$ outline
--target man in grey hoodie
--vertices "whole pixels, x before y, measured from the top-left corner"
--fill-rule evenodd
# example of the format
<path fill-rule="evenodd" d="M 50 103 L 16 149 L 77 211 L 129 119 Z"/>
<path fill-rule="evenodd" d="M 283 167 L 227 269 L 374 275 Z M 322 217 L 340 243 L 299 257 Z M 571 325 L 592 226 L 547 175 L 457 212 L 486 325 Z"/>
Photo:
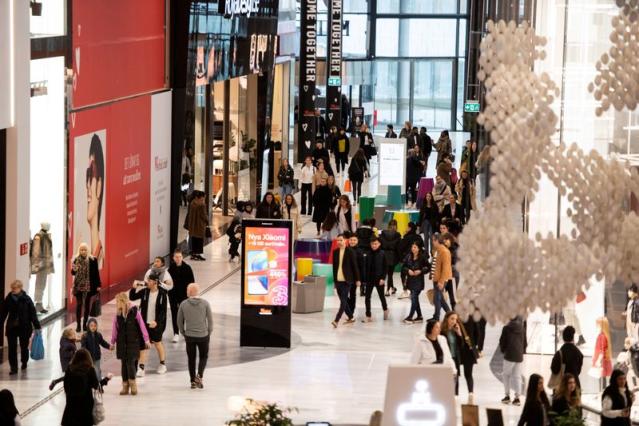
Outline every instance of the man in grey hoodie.
<path fill-rule="evenodd" d="M 190 283 L 187 288 L 187 293 L 188 299 L 182 302 L 179 307 L 177 320 L 180 333 L 185 338 L 188 361 L 188 365 L 192 389 L 203 388 L 202 376 L 207 363 L 209 347 L 210 336 L 213 330 L 212 312 L 209 303 L 205 300 L 199 297 L 200 291 L 199 285 L 195 283 Z M 196 352 L 199 352 L 199 356 L 198 371 L 196 376 L 195 370 Z"/>

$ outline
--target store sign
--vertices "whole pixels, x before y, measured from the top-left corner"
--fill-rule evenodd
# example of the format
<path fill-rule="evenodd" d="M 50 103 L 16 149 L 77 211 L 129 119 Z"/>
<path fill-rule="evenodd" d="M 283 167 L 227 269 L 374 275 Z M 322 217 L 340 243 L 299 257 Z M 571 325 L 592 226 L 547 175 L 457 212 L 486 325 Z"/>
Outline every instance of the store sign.
<path fill-rule="evenodd" d="M 219 7 L 218 12 L 223 15 L 227 18 L 232 18 L 237 15 L 240 16 L 245 16 L 250 18 L 253 14 L 254 15 L 258 14 L 260 5 L 260 0 L 223 0 L 218 3 Z"/>
<path fill-rule="evenodd" d="M 300 5 L 300 37 L 301 45 L 300 49 L 299 90 L 298 148 L 298 161 L 302 162 L 306 155 L 310 154 L 316 134 L 315 99 L 315 94 L 317 70 L 317 0 L 301 0 Z"/>
<path fill-rule="evenodd" d="M 265 65 L 269 65 L 274 63 L 273 59 L 277 54 L 278 35 L 262 34 L 253 34 L 250 38 L 249 68 L 252 73 L 260 73 Z"/>
<path fill-rule="evenodd" d="M 480 105 L 479 101 L 471 100 L 467 100 L 464 104 L 464 112 L 473 113 L 479 113 L 480 111 Z"/>
<path fill-rule="evenodd" d="M 326 92 L 326 122 L 329 129 L 333 126 L 339 128 L 341 121 L 341 85 L 342 63 L 342 22 L 343 20 L 342 7 L 343 0 L 330 0 L 329 9 L 329 36 L 327 54 L 327 77 L 328 82 Z"/>

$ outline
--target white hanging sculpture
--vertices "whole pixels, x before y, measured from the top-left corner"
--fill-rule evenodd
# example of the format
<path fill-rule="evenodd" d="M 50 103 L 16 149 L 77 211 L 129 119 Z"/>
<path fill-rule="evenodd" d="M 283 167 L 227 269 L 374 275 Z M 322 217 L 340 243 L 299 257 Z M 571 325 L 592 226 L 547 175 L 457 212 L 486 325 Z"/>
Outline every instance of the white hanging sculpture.
<path fill-rule="evenodd" d="M 544 59 L 545 53 L 541 48 L 547 40 L 534 34 L 534 30 L 525 22 L 517 26 L 514 21 L 494 23 L 489 21 L 487 25 L 488 32 L 481 44 L 478 77 L 486 86 L 486 107 L 476 120 L 490 132 L 494 144 L 491 148 L 491 192 L 482 210 L 474 214 L 461 235 L 458 267 L 464 279 L 457 308 L 463 316 L 472 315 L 477 319 L 482 316 L 490 322 L 507 321 L 518 314 L 524 316 L 538 307 L 545 311 L 559 312 L 583 287 L 587 288 L 593 275 L 610 280 L 639 281 L 639 218 L 633 213 L 627 215 L 622 208 L 632 190 L 639 195 L 639 176 L 619 161 L 606 161 L 595 151 L 586 154 L 574 144 L 569 148 L 554 145 L 551 140 L 559 120 L 550 107 L 560 91 L 547 74 L 536 75 L 532 69 L 535 59 Z M 542 170 L 571 204 L 567 212 L 575 226 L 571 236 L 537 235 L 532 240 L 508 217 L 521 205 L 524 195 L 533 200 Z"/>
<path fill-rule="evenodd" d="M 595 110 L 596 115 L 600 116 L 612 106 L 619 112 L 626 106 L 630 111 L 635 109 L 639 100 L 639 2 L 635 0 L 615 0 L 620 12 L 612 18 L 612 31 L 609 38 L 613 44 L 608 53 L 603 53 L 596 64 L 597 74 L 593 82 L 589 84 L 588 89 L 601 104 Z"/>

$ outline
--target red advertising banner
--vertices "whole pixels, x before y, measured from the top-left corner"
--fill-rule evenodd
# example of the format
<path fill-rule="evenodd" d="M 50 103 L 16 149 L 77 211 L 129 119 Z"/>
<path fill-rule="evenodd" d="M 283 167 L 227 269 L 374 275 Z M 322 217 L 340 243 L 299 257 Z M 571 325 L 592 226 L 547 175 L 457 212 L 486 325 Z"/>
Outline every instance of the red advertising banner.
<path fill-rule="evenodd" d="M 165 88 L 165 0 L 83 0 L 73 2 L 73 68 L 74 72 L 73 93 L 73 109 Z"/>
<path fill-rule="evenodd" d="M 150 184 L 151 162 L 151 96 L 145 96 L 71 114 L 69 153 L 69 228 L 70 240 L 68 246 L 70 263 L 82 242 L 89 244 L 91 254 L 97 257 L 100 265 L 103 288 L 120 283 L 133 277 L 147 266 L 149 257 Z M 72 280 L 69 276 L 67 297 L 71 300 Z"/>

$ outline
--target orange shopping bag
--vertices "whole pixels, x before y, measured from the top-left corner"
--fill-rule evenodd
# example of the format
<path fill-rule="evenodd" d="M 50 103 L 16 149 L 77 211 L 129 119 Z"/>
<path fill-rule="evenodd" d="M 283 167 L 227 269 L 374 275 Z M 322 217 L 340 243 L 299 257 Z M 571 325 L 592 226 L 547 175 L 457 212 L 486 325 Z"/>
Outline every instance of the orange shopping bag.
<path fill-rule="evenodd" d="M 344 192 L 351 192 L 351 181 L 348 179 L 346 179 L 344 185 Z"/>

